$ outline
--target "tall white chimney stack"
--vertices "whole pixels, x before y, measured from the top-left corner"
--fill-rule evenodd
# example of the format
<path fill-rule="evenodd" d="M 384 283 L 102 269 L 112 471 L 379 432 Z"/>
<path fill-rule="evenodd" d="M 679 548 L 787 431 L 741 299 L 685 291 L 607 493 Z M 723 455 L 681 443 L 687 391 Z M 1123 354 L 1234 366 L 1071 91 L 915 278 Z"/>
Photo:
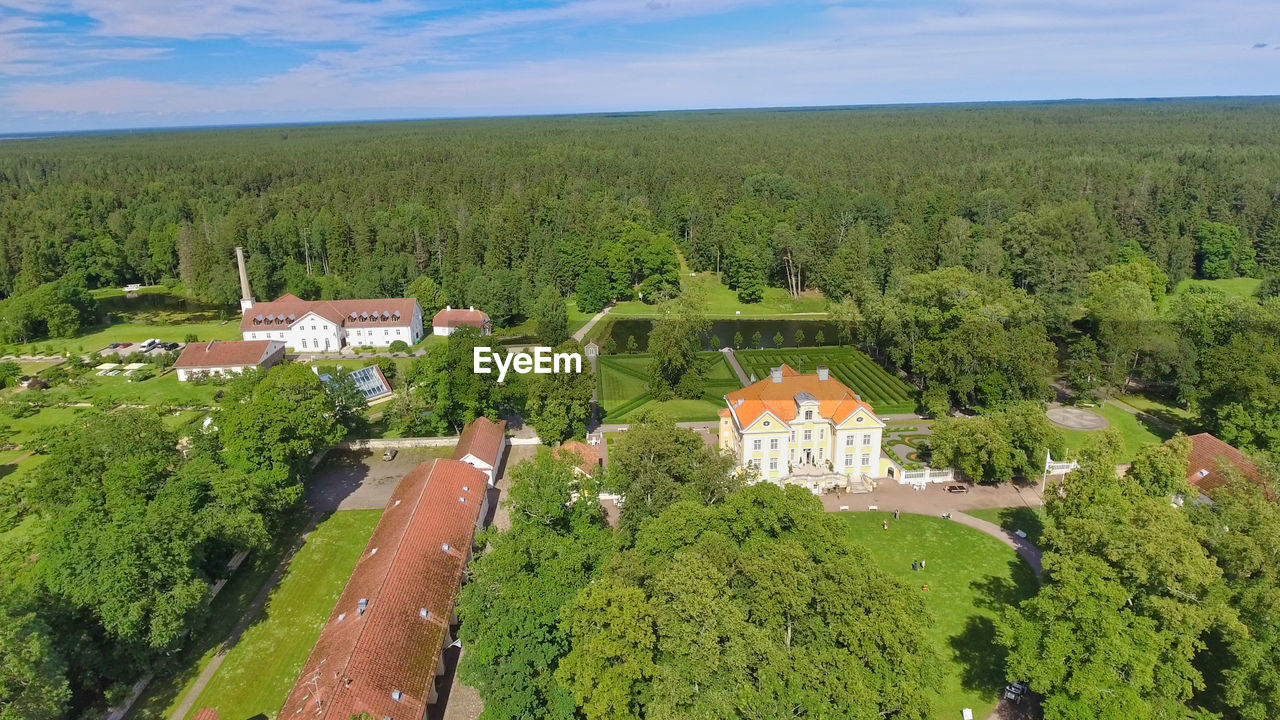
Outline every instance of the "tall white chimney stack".
<path fill-rule="evenodd" d="M 254 301 L 249 283 L 243 249 L 238 245 L 235 250 L 242 296 L 240 303 L 242 314 L 246 312 L 253 307 Z"/>

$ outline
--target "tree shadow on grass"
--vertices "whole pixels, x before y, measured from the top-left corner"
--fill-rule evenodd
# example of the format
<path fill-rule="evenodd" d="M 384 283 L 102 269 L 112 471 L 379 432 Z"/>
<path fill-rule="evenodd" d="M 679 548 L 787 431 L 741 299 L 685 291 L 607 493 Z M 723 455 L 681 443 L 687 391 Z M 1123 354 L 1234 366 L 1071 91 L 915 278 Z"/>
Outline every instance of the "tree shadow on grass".
<path fill-rule="evenodd" d="M 961 633 L 951 638 L 950 643 L 955 661 L 961 666 L 961 685 L 965 690 L 993 693 L 1005 684 L 1005 664 L 1007 652 L 995 642 L 995 623 L 990 617 L 978 616 L 969 619 Z"/>
<path fill-rule="evenodd" d="M 1011 507 L 1002 509 L 999 515 L 999 523 L 1002 528 L 1011 533 L 1021 530 L 1026 533 L 1026 539 L 1032 544 L 1038 547 L 1044 530 L 1044 517 L 1034 509 L 1029 507 Z"/>
<path fill-rule="evenodd" d="M 1005 668 L 1007 651 L 996 642 L 996 621 L 986 615 L 969 618 L 962 632 L 950 640 L 954 659 L 962 667 L 961 683 L 966 690 L 995 693 L 1006 683 Z M 1031 568 L 1019 558 L 1010 561 L 1009 576 L 987 576 L 973 581 L 970 585 L 977 593 L 974 604 L 997 615 L 1017 606 L 1024 600 L 1035 595 L 1038 583 Z"/>

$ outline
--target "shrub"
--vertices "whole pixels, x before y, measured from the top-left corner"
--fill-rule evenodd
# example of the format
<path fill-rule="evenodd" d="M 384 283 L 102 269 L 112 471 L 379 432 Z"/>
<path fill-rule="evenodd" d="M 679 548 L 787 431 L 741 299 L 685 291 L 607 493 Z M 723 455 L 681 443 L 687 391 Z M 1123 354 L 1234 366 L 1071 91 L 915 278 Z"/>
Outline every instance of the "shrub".
<path fill-rule="evenodd" d="M 404 340 L 395 340 L 390 344 L 389 349 L 392 352 L 406 352 L 409 350 L 409 346 Z"/>

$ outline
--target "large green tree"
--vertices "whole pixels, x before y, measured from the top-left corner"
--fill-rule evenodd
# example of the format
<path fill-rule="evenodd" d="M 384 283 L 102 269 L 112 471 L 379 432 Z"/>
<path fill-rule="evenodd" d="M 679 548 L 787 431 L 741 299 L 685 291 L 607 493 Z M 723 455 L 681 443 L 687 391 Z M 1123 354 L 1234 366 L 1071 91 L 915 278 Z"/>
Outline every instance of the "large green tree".
<path fill-rule="evenodd" d="M 692 501 L 680 502 L 642 523 L 635 544 L 565 608 L 561 623 L 572 645 L 555 674 L 572 693 L 587 720 L 656 717 L 761 718 L 800 716 L 872 719 L 931 717 L 930 690 L 939 678 L 921 596 L 875 568 L 865 551 L 850 544 L 838 519 L 824 513 L 818 500 L 805 489 L 761 483 L 731 494 L 724 503 L 712 506 Z M 818 667 L 839 668 L 839 672 L 814 672 Z"/>
<path fill-rule="evenodd" d="M 585 433 L 592 410 L 591 399 L 596 386 L 595 377 L 585 356 L 585 352 L 579 342 L 571 340 L 555 348 L 554 353 L 576 353 L 582 360 L 582 372 L 565 372 L 531 375 L 526 382 L 525 418 L 545 443 L 554 444 Z"/>

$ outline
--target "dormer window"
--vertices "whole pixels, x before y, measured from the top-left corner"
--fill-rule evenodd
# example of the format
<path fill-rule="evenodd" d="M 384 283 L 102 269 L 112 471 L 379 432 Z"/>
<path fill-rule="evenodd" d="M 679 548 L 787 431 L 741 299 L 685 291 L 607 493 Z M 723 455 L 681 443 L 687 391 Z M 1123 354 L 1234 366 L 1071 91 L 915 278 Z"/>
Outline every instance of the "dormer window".
<path fill-rule="evenodd" d="M 812 420 L 813 416 L 813 411 L 811 410 L 805 410 L 804 413 L 804 419 L 807 420 Z"/>

